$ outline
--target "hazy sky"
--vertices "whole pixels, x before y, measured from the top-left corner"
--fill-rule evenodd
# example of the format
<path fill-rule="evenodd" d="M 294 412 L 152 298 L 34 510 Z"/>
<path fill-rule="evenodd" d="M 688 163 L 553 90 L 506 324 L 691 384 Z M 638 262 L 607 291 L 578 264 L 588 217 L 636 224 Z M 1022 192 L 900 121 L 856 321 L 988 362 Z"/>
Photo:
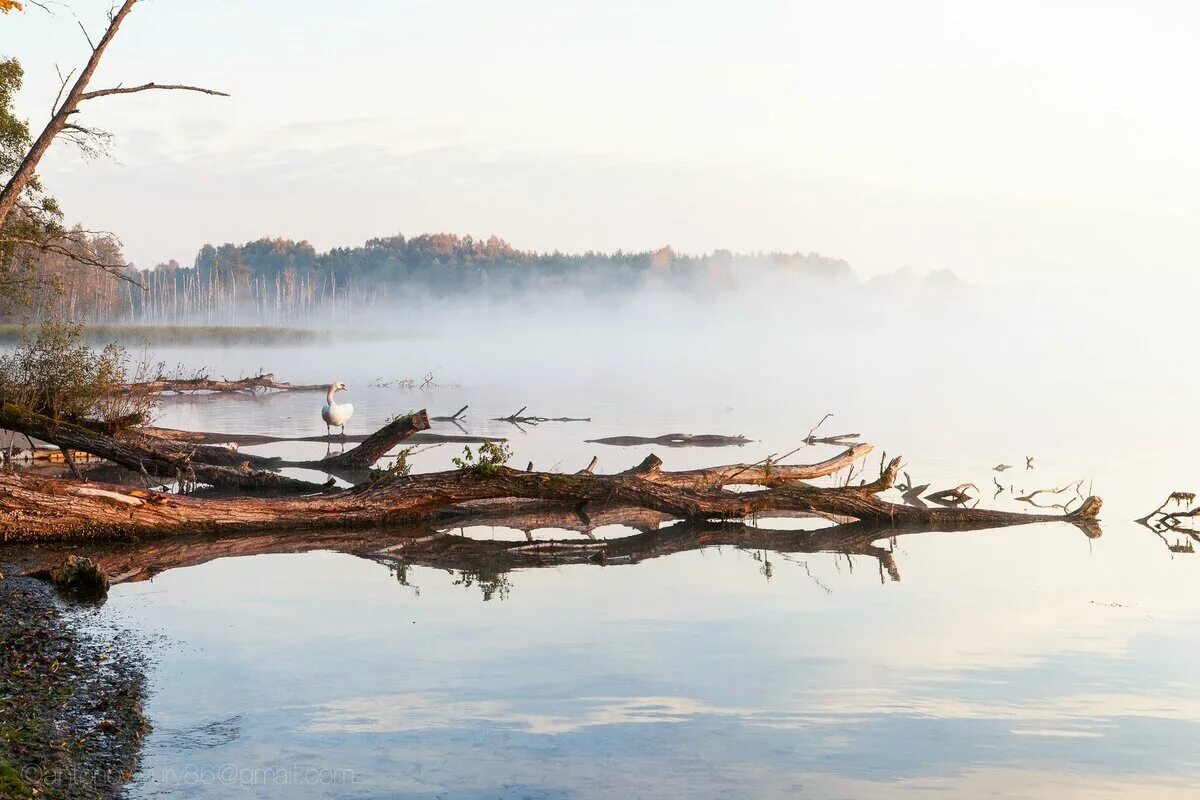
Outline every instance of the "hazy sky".
<path fill-rule="evenodd" d="M 88 162 L 60 143 L 42 173 L 73 219 L 120 233 L 130 258 L 143 267 L 172 257 L 190 263 L 199 244 L 274 235 L 308 239 L 321 248 L 397 232 L 495 233 L 524 248 L 580 250 L 653 247 L 812 250 L 848 259 L 864 275 L 908 265 L 919 271 L 947 268 L 987 284 L 1036 275 L 1068 280 L 1132 269 L 1184 272 L 1200 257 L 1200 113 L 1193 80 L 1200 72 L 1200 5 L 1164 0 L 1076 3 L 1051 0 L 992 2 L 601 0 L 323 0 L 143 0 L 128 19 L 94 84 L 154 81 L 202 83 L 234 94 L 228 99 L 165 92 L 90 103 L 84 120 L 116 134 L 113 160 Z M 0 20 L 0 52 L 19 55 L 28 72 L 20 108 L 36 125 L 44 121 L 56 89 L 55 66 L 81 64 L 87 46 L 68 8 L 51 17 L 35 9 Z M 69 0 L 69 5 L 95 31 L 109 3 Z"/>

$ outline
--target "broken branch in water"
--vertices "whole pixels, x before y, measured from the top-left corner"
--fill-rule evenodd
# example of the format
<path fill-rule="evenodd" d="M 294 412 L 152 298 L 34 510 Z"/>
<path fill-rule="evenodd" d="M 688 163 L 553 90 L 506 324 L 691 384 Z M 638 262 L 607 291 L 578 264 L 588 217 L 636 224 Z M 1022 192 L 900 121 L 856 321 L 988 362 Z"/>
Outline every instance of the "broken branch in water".
<path fill-rule="evenodd" d="M 439 416 L 431 417 L 432 421 L 452 422 L 456 422 L 460 420 L 467 409 L 468 409 L 469 405 L 465 405 L 452 415 L 448 416 Z"/>
<path fill-rule="evenodd" d="M 815 433 L 826 421 L 835 415 L 831 412 L 824 415 L 818 423 L 811 428 L 805 438 L 806 443 L 810 439 L 812 439 Z"/>
<path fill-rule="evenodd" d="M 1059 488 L 1038 489 L 1023 496 L 1015 497 L 1017 501 L 1026 503 L 1037 508 L 1059 508 L 1065 512 L 1074 501 L 1084 499 L 1081 491 L 1082 479 Z M 1072 489 L 1075 490 L 1076 497 L 1063 502 L 1044 504 L 1037 502 L 1036 498 L 1041 494 L 1060 495 Z"/>
<path fill-rule="evenodd" d="M 804 440 L 805 444 L 812 446 L 813 445 L 823 444 L 840 446 L 848 444 L 860 438 L 860 433 L 850 433 L 823 437 L 814 437 L 810 435 Z"/>
<path fill-rule="evenodd" d="M 583 418 L 563 417 L 553 418 L 528 415 L 524 415 L 527 407 L 523 407 L 513 414 L 506 417 L 493 418 L 493 421 L 498 421 L 507 422 L 516 425 L 526 424 L 531 425 L 535 425 L 546 422 L 590 422 L 591 418 Z"/>

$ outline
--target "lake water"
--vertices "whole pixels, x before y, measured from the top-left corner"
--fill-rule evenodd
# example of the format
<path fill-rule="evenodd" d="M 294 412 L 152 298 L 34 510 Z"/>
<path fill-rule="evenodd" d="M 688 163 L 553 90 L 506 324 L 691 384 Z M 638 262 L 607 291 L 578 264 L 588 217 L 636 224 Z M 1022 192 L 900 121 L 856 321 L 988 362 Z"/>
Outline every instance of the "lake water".
<path fill-rule="evenodd" d="M 867 472 L 877 471 L 880 452 L 904 455 L 914 481 L 944 488 L 972 481 L 986 506 L 1026 509 L 1012 495 L 1078 481 L 1105 500 L 1099 539 L 1063 522 L 990 531 L 907 535 L 894 541 L 897 582 L 871 556 L 712 547 L 626 564 L 524 569 L 489 577 L 417 565 L 404 570 L 332 549 L 211 560 L 115 588 L 101 615 L 150 638 L 155 656 L 147 711 L 154 724 L 130 797 L 429 798 L 639 798 L 1192 797 L 1200 780 L 1200 556 L 1168 549 L 1187 537 L 1155 534 L 1134 522 L 1175 490 L 1199 490 L 1189 331 L 1169 314 L 1107 314 L 1085 297 L 1071 303 L 946 301 L 902 307 L 880 300 L 815 303 L 794 314 L 784 304 L 672 305 L 572 312 L 538 303 L 465 316 L 464 308 L 397 324 L 422 336 L 365 343 L 348 334 L 321 348 L 160 351 L 160 357 L 236 376 L 264 367 L 293 382 L 344 381 L 357 411 L 347 430 L 368 433 L 393 414 L 417 408 L 444 415 L 470 403 L 465 426 L 473 434 L 508 436 L 515 465 L 574 472 L 598 455 L 600 472 L 625 469 L 655 451 L 671 469 L 758 459 L 793 449 L 828 411 L 822 433 L 856 432 L 877 446 Z M 282 394 L 264 398 L 168 400 L 161 423 L 175 427 L 287 435 L 324 433 L 317 394 Z M 755 441 L 739 449 L 607 448 L 584 439 L 671 432 L 744 434 Z M 491 420 L 524 406 L 541 415 L 591 417 L 592 422 L 546 423 L 522 430 Z M 434 371 L 439 386 L 425 391 L 369 387 L 371 382 Z M 447 468 L 462 446 L 445 444 L 414 457 L 417 471 Z M 325 444 L 286 444 L 253 450 L 320 457 Z M 793 462 L 819 461 L 836 448 L 800 449 Z M 510 529 L 472 528 L 476 538 L 522 536 Z"/>

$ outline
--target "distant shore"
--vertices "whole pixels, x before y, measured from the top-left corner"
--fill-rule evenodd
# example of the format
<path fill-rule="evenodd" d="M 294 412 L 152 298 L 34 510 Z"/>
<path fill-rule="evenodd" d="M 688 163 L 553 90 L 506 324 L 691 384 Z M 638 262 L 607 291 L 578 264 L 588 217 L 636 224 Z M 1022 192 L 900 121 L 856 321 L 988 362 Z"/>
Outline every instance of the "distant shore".
<path fill-rule="evenodd" d="M 298 345 L 323 344 L 330 341 L 331 335 L 328 330 L 294 327 L 191 325 L 125 325 L 97 324 L 85 326 L 82 333 L 84 340 L 97 345 L 117 342 L 129 347 L 152 346 L 224 346 L 247 345 Z M 17 344 L 21 339 L 23 331 L 34 330 L 17 324 L 0 324 L 0 345 Z"/>

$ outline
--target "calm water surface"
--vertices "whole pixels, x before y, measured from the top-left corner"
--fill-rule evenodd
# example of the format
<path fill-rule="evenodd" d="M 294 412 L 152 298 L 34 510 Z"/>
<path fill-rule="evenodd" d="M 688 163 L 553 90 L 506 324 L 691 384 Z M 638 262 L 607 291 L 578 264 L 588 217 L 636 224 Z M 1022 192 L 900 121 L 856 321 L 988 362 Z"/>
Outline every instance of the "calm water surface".
<path fill-rule="evenodd" d="M 346 381 L 357 412 L 348 429 L 363 433 L 411 407 L 446 415 L 468 402 L 471 433 L 509 436 L 516 463 L 573 472 L 598 454 L 602 471 L 620 471 L 656 451 L 670 469 L 750 460 L 791 449 L 827 411 L 826 433 L 858 432 L 878 446 L 867 472 L 877 469 L 881 451 L 905 456 L 914 480 L 941 488 L 972 481 L 988 505 L 1017 508 L 1012 494 L 1081 480 L 1106 500 L 1100 539 L 1059 523 L 987 532 L 919 534 L 895 540 L 896 582 L 871 557 L 709 548 L 627 565 L 521 569 L 484 583 L 457 571 L 412 566 L 402 580 L 385 564 L 330 550 L 215 560 L 116 588 L 102 615 L 155 641 L 146 758 L 129 796 L 329 798 L 593 798 L 1192 797 L 1200 776 L 1200 616 L 1197 612 L 1200 556 L 1179 553 L 1134 521 L 1173 491 L 1200 489 L 1190 415 L 1195 382 L 1177 360 L 1186 347 L 1170 330 L 1130 335 L 1107 319 L 1060 325 L 1048 307 L 1022 320 L 951 310 L 906 326 L 886 319 L 838 325 L 854 309 L 832 308 L 805 323 L 774 320 L 766 330 L 738 314 L 666 329 L 651 317 L 596 331 L 544 326 L 542 319 L 498 319 L 496 332 L 365 344 L 342 340 L 327 348 L 162 352 L 167 360 L 214 365 L 231 377 L 262 366 L 294 381 Z M 321 434 L 318 395 L 170 401 L 161 422 L 190 429 Z M 589 437 L 677 432 L 744 434 L 756 442 L 728 449 L 615 448 L 583 443 Z M 522 406 L 544 416 L 591 416 L 592 423 L 547 423 L 522 432 L 493 420 Z M 423 392 L 369 387 L 371 379 L 418 375 L 435 368 L 442 387 Z M 460 447 L 445 445 L 415 457 L 417 470 L 445 469 Z M 256 451 L 321 456 L 324 444 L 288 444 Z M 795 460 L 816 461 L 836 451 L 808 447 Z M 471 535 L 513 538 L 515 530 L 476 528 Z"/>

